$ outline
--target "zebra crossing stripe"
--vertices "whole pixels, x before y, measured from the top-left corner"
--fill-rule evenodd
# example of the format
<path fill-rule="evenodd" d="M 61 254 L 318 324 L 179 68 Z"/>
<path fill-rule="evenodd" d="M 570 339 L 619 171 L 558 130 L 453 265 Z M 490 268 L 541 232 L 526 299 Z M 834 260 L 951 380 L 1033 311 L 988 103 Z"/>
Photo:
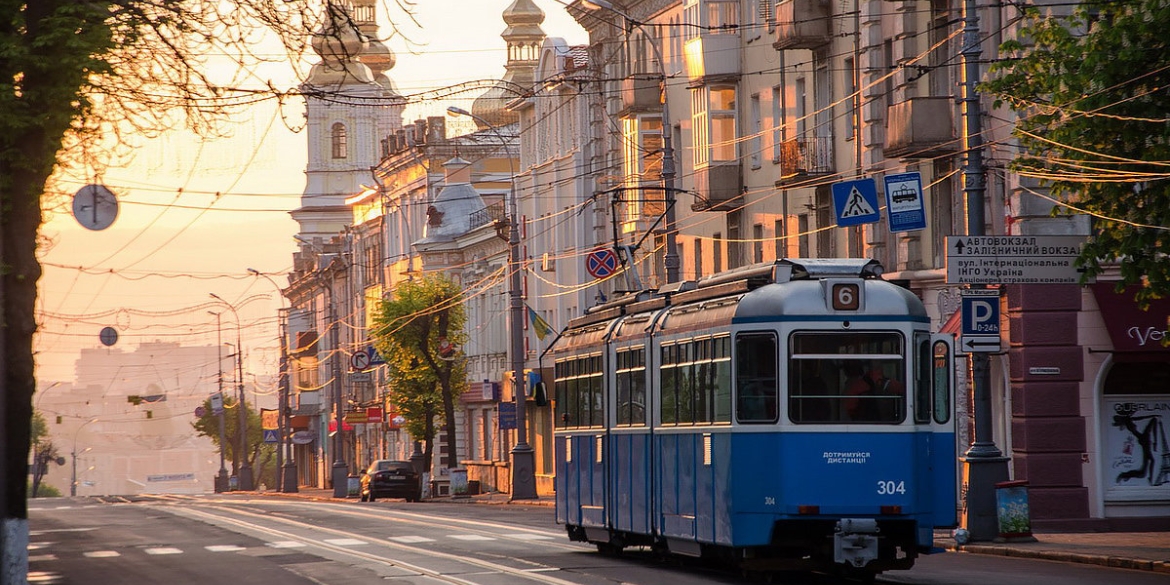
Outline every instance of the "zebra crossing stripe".
<path fill-rule="evenodd" d="M 496 540 L 496 538 L 473 534 L 465 534 L 461 535 L 449 535 L 450 538 L 466 541 L 492 541 Z"/>
<path fill-rule="evenodd" d="M 210 545 L 205 547 L 205 549 L 211 552 L 236 552 L 246 550 L 246 548 L 241 546 L 233 545 Z"/>
<path fill-rule="evenodd" d="M 122 556 L 117 551 L 105 550 L 100 550 L 98 551 L 93 551 L 85 552 L 83 556 L 90 558 L 110 558 Z"/>
<path fill-rule="evenodd" d="M 401 543 L 410 544 L 430 542 L 434 542 L 434 540 L 432 539 L 419 536 L 400 536 L 388 538 L 390 540 L 395 541 Z"/>
<path fill-rule="evenodd" d="M 154 555 L 166 555 L 181 554 L 184 552 L 180 549 L 171 547 L 156 547 L 152 548 L 146 548 L 145 551 L 147 554 Z"/>
<path fill-rule="evenodd" d="M 341 546 L 356 546 L 369 544 L 366 542 L 361 540 L 348 538 L 341 538 L 337 539 L 325 539 L 324 542 L 332 545 Z"/>
<path fill-rule="evenodd" d="M 297 541 L 275 541 L 266 543 L 266 546 L 279 549 L 292 548 L 302 548 L 308 546 L 305 543 Z"/>

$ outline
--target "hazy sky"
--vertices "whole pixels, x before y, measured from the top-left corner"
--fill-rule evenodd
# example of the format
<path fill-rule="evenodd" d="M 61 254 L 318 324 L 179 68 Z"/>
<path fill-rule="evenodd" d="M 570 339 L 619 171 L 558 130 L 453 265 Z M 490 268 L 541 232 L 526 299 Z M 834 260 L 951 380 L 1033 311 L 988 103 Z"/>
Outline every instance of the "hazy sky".
<path fill-rule="evenodd" d="M 274 372 L 277 343 L 275 314 L 282 301 L 272 284 L 247 273 L 248 267 L 278 275 L 273 278 L 283 287 L 295 246 L 296 225 L 287 213 L 298 206 L 304 183 L 306 135 L 289 131 L 272 105 L 265 103 L 242 115 L 231 139 L 201 144 L 186 132 L 135 144 L 135 161 L 129 168 L 109 170 L 99 178 L 79 169 L 69 174 L 81 184 L 99 181 L 115 192 L 121 203 L 119 217 L 111 228 L 98 232 L 79 227 L 66 201 L 48 212 L 42 231 L 47 243 L 40 257 L 46 271 L 40 282 L 38 354 L 38 380 L 42 383 L 73 380 L 73 364 L 80 348 L 102 348 L 97 335 L 104 326 L 116 327 L 122 337 L 114 347 L 130 353 L 140 341 L 169 340 L 191 345 L 216 344 L 216 319 L 207 312 L 225 310 L 208 295 L 213 292 L 238 305 L 248 369 L 265 378 Z M 386 43 L 397 53 L 397 65 L 388 73 L 404 96 L 476 79 L 503 77 L 505 59 L 502 12 L 513 0 L 417 0 L 418 27 L 407 24 L 403 33 L 417 43 L 414 55 L 400 36 Z M 547 13 L 542 27 L 548 36 L 565 38 L 570 44 L 585 43 L 586 36 L 556 0 L 534 0 Z M 409 107 L 405 119 L 441 114 L 449 104 L 469 108 L 472 94 L 455 101 L 436 102 Z M 223 316 L 223 340 L 235 343 L 235 320 L 228 310 Z M 283 114 L 294 124 L 303 120 L 303 101 L 283 108 Z"/>

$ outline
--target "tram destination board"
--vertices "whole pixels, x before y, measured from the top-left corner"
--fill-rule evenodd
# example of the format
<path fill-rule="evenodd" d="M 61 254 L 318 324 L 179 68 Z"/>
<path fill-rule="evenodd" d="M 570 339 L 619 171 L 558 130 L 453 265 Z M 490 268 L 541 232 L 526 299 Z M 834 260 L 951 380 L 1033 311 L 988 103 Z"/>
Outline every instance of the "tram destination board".
<path fill-rule="evenodd" d="M 1080 284 L 1084 270 L 1076 266 L 1075 262 L 1087 240 L 1085 236 L 947 236 L 947 284 Z"/>

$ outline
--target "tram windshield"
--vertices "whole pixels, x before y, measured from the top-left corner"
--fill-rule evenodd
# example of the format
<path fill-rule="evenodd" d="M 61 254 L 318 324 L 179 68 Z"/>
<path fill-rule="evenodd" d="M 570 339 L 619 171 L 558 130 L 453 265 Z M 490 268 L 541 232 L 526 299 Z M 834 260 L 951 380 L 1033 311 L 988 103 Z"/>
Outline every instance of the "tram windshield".
<path fill-rule="evenodd" d="M 790 339 L 790 363 L 787 390 L 789 420 L 802 424 L 899 424 L 906 416 L 905 354 L 903 337 L 897 332 L 796 332 Z"/>

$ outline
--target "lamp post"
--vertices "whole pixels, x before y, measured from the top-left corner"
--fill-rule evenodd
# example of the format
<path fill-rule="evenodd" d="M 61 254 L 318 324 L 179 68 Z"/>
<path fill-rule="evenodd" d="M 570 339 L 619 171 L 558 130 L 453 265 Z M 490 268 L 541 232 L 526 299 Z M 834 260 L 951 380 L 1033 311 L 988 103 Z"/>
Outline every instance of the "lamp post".
<path fill-rule="evenodd" d="M 535 454 L 527 439 L 525 379 L 524 372 L 524 340 L 523 335 L 524 311 L 522 291 L 518 205 L 515 188 L 516 171 L 508 143 L 499 132 L 498 128 L 480 117 L 460 108 L 452 106 L 447 109 L 449 114 L 471 117 L 490 129 L 502 144 L 509 159 L 511 175 L 509 194 L 509 265 L 510 281 L 509 292 L 511 359 L 514 383 L 513 388 L 517 426 L 517 440 L 512 452 L 512 500 L 537 499 L 534 470 L 535 464 Z"/>
<path fill-rule="evenodd" d="M 665 65 L 658 39 L 645 27 L 644 23 L 634 18 L 607 0 L 581 0 L 581 6 L 589 10 L 607 10 L 622 17 L 629 23 L 639 28 L 648 40 L 658 64 L 661 73 L 662 91 L 662 148 L 663 158 L 661 172 L 665 204 L 664 224 L 666 249 L 664 260 L 667 284 L 678 282 L 680 278 L 680 261 L 677 247 L 675 201 L 675 170 L 673 146 L 673 132 L 669 110 L 669 101 Z"/>
<path fill-rule="evenodd" d="M 963 481 L 965 485 L 963 523 L 973 541 L 991 541 L 999 534 L 995 489 L 995 484 L 1009 480 L 1008 460 L 994 443 L 991 408 L 989 354 L 981 352 L 973 352 L 969 354 L 973 393 L 974 440 L 961 459 L 964 465 Z M 962 172 L 968 213 L 967 220 L 968 234 L 974 236 L 985 235 L 984 201 L 986 188 L 981 123 L 980 99 L 977 91 L 980 67 L 979 60 L 981 53 L 977 6 L 975 0 L 963 0 L 962 98 L 966 155 Z M 986 288 L 985 285 L 973 285 L 972 288 Z"/>
<path fill-rule="evenodd" d="M 78 437 L 82 429 L 90 424 L 98 421 L 99 419 L 95 418 L 89 420 L 78 427 L 74 435 L 71 451 L 72 467 L 70 489 L 70 496 L 77 496 L 77 456 L 93 449 L 89 446 L 80 453 L 76 451 Z"/>
<path fill-rule="evenodd" d="M 221 302 L 229 308 L 236 320 L 237 330 L 237 340 L 236 347 L 237 367 L 238 411 L 239 435 L 237 449 L 240 455 L 239 478 L 239 488 L 244 491 L 251 491 L 253 487 L 252 469 L 248 461 L 247 448 L 247 422 L 242 367 L 242 355 L 241 332 L 242 327 L 237 310 L 234 306 L 215 293 L 208 293 L 211 297 Z"/>
<path fill-rule="evenodd" d="M 268 275 L 252 268 L 247 268 L 248 272 L 258 277 L 262 277 L 276 288 L 281 299 L 278 320 L 280 356 L 278 378 L 278 433 L 280 440 L 277 451 L 277 465 L 278 471 L 276 477 L 277 490 L 284 493 L 298 493 L 297 469 L 293 456 L 290 436 L 291 432 L 288 406 L 291 398 L 289 384 L 287 331 L 288 327 L 288 314 L 284 304 L 283 289 Z"/>
<path fill-rule="evenodd" d="M 219 434 L 219 456 L 220 468 L 215 481 L 214 492 L 221 493 L 227 491 L 229 483 L 225 462 L 225 450 L 226 446 L 225 429 L 225 414 L 223 406 L 223 395 L 222 340 L 221 313 L 206 311 L 217 318 L 217 356 L 218 378 L 218 393 L 220 406 L 218 410 Z"/>

